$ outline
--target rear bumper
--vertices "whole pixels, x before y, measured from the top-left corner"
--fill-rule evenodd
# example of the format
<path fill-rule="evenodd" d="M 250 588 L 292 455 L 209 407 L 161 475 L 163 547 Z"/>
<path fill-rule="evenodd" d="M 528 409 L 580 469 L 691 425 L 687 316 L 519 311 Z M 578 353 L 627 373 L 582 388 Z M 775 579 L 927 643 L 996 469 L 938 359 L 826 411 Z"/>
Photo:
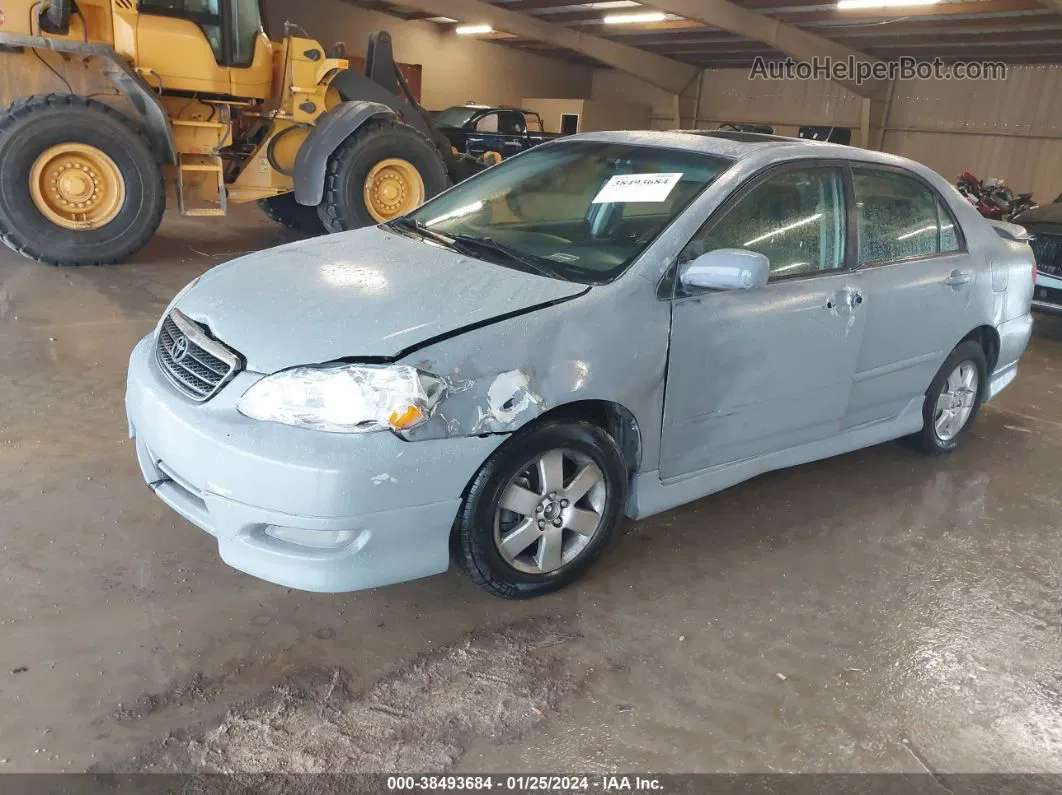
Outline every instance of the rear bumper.
<path fill-rule="evenodd" d="M 990 377 L 985 400 L 991 400 L 1013 381 L 1017 374 L 1018 360 L 1026 348 L 1031 337 L 1033 322 L 1032 314 L 1026 314 L 1000 324 L 997 328 L 1000 339 L 1000 347 L 995 369 Z"/>
<path fill-rule="evenodd" d="M 207 403 L 195 403 L 176 392 L 165 379 L 152 354 L 152 339 L 148 336 L 135 347 L 130 362 L 126 407 L 141 471 L 157 495 L 184 518 L 216 537 L 221 558 L 234 568 L 275 583 L 304 590 L 330 592 L 358 590 L 408 580 L 445 571 L 449 561 L 449 533 L 469 479 L 504 437 L 462 438 L 407 443 L 388 433 L 350 435 L 324 433 L 250 420 L 235 411 L 235 401 L 260 375 L 243 372 Z"/>

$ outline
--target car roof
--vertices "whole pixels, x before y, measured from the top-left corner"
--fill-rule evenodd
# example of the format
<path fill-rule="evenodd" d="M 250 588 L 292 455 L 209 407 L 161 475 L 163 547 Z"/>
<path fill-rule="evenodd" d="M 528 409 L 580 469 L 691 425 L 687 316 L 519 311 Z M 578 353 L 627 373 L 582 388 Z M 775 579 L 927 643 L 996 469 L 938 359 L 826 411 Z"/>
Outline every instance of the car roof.
<path fill-rule="evenodd" d="M 478 104 L 468 104 L 464 105 L 455 105 L 447 109 L 460 108 L 472 110 L 484 110 L 488 111 L 501 110 L 511 110 L 524 113 L 536 113 L 535 111 L 518 107 L 512 106 L 484 105 Z"/>
<path fill-rule="evenodd" d="M 841 144 L 768 134 L 713 130 L 672 130 L 668 131 L 621 131 L 584 133 L 565 137 L 559 141 L 582 140 L 650 146 L 656 146 L 693 151 L 739 160 L 755 155 L 770 157 L 773 152 L 781 160 L 808 158 L 832 158 L 900 166 L 920 172 L 929 170 L 920 164 L 898 156 Z"/>

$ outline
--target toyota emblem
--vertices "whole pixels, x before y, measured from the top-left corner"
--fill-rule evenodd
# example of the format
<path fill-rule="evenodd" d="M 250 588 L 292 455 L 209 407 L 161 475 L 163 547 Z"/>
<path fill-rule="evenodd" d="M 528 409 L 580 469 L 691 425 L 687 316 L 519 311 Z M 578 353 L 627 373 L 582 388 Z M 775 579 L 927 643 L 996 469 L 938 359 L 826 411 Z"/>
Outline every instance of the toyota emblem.
<path fill-rule="evenodd" d="M 173 342 L 170 351 L 171 356 L 174 362 L 181 362 L 188 352 L 188 341 L 187 337 L 179 334 Z"/>

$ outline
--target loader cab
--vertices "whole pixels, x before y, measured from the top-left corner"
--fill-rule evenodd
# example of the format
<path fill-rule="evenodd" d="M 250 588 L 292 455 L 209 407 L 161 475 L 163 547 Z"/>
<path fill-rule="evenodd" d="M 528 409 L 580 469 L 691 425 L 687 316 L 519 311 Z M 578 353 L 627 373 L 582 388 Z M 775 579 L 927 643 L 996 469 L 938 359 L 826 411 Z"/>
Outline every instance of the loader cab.
<path fill-rule="evenodd" d="M 273 69 L 272 44 L 266 34 L 262 0 L 137 0 L 134 13 L 130 0 L 114 0 L 116 48 L 121 51 L 122 32 L 119 20 L 126 21 L 125 37 L 132 35 L 135 41 L 136 62 L 143 77 L 155 87 L 167 91 L 191 91 L 244 98 L 266 99 L 272 95 Z"/>

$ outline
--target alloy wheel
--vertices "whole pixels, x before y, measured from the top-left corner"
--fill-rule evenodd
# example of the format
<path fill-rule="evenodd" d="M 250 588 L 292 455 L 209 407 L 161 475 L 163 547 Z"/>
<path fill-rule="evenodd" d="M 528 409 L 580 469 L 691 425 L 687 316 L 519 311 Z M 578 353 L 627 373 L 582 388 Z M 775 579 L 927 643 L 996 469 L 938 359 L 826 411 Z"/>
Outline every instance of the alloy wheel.
<path fill-rule="evenodd" d="M 943 441 L 950 441 L 964 428 L 973 411 L 979 393 L 979 375 L 976 365 L 970 361 L 964 361 L 959 363 L 949 375 L 938 398 L 934 418 L 934 426 L 937 436 Z"/>
<path fill-rule="evenodd" d="M 506 563 L 519 571 L 529 574 L 549 574 L 573 562 L 589 547 L 594 537 L 602 528 L 607 489 L 604 474 L 589 456 L 570 449 L 554 449 L 527 463 L 513 478 L 503 491 L 494 518 L 494 539 L 498 552 Z"/>

